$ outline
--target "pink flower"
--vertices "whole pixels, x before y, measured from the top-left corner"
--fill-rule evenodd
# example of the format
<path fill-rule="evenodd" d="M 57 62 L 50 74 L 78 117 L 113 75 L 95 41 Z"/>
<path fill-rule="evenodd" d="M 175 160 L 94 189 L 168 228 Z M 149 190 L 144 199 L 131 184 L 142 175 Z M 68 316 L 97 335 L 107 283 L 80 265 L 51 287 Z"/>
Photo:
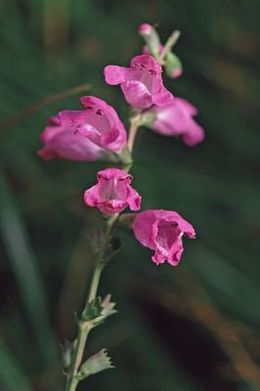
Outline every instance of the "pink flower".
<path fill-rule="evenodd" d="M 131 61 L 130 67 L 125 67 L 113 65 L 106 66 L 104 70 L 105 79 L 108 84 L 113 85 L 121 84 L 120 85 L 126 100 L 132 107 L 141 109 L 148 108 L 153 105 L 160 106 L 164 106 L 173 102 L 173 95 L 164 87 L 161 74 L 162 70 L 161 66 L 151 55 L 145 54 L 134 57 Z"/>
<path fill-rule="evenodd" d="M 173 266 L 177 266 L 180 261 L 183 250 L 182 236 L 185 236 L 191 239 L 195 239 L 195 231 L 192 225 L 185 220 L 175 211 L 159 210 L 147 210 L 137 215 L 132 227 L 136 238 L 142 245 L 156 251 L 151 259 L 158 265 L 166 261 Z"/>
<path fill-rule="evenodd" d="M 158 133 L 168 136 L 182 136 L 185 144 L 189 146 L 193 146 L 200 142 L 204 140 L 205 136 L 204 130 L 193 118 L 197 113 L 197 109 L 190 103 L 186 100 L 175 96 L 174 103 L 160 108 L 154 106 L 152 110 L 155 115 L 155 119 L 153 123 L 149 127 Z"/>
<path fill-rule="evenodd" d="M 65 110 L 50 118 L 49 118 L 47 127 L 44 130 L 41 135 L 41 140 L 45 146 L 37 152 L 39 156 L 46 160 L 50 160 L 54 158 L 61 158 L 80 161 L 92 161 L 97 160 L 103 157 L 105 151 L 85 137 L 74 131 L 75 127 L 74 122 L 78 115 L 79 111 Z"/>
<path fill-rule="evenodd" d="M 101 170 L 97 174 L 98 183 L 96 185 L 85 191 L 84 196 L 84 200 L 87 205 L 91 207 L 95 207 L 99 208 L 101 212 L 107 215 L 111 215 L 123 211 L 128 205 L 131 210 L 136 211 L 140 209 L 141 197 L 131 186 L 132 177 L 126 171 L 115 168 Z"/>
<path fill-rule="evenodd" d="M 126 144 L 126 131 L 115 110 L 105 102 L 95 97 L 84 96 L 80 100 L 84 110 L 65 110 L 50 118 L 47 126 L 40 137 L 45 146 L 37 153 L 43 158 L 49 160 L 55 157 L 65 158 L 75 160 L 95 160 L 99 159 L 105 154 L 105 150 L 116 152 L 120 152 Z"/>

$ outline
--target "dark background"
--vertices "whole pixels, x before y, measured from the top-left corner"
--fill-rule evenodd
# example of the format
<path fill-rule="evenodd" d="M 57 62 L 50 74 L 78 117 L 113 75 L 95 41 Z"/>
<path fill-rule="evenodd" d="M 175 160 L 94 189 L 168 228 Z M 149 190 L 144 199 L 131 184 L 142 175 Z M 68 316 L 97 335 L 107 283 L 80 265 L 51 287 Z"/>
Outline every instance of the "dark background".
<path fill-rule="evenodd" d="M 92 377 L 82 384 L 81 390 L 167 391 L 178 390 L 260 390 L 260 334 L 260 288 L 259 237 L 260 233 L 259 174 L 259 31 L 259 1 L 226 0 L 149 1 L 105 0 L 2 0 L 0 7 L 0 91 L 1 95 L 0 158 L 1 165 L 0 178 L 0 389 L 8 391 L 43 390 L 60 390 L 62 378 L 58 360 L 58 342 L 74 337 L 74 310 L 80 310 L 91 268 L 88 238 L 91 228 L 100 224 L 97 212 L 84 208 L 81 192 L 95 182 L 95 172 L 105 166 L 100 163 L 81 163 L 65 161 L 43 162 L 35 153 L 40 146 L 39 136 L 47 117 L 64 108 L 79 109 L 79 94 L 69 94 L 66 90 L 84 83 L 91 83 L 91 90 L 80 93 L 97 95 L 115 105 L 123 119 L 127 121 L 127 108 L 119 88 L 106 85 L 101 71 L 106 64 L 127 64 L 132 56 L 139 54 L 142 42 L 136 31 L 141 22 L 158 23 L 161 36 L 165 40 L 174 28 L 181 29 L 182 35 L 175 51 L 183 61 L 184 73 L 180 80 L 167 80 L 167 86 L 178 96 L 184 97 L 200 108 L 198 120 L 205 128 L 207 135 L 204 143 L 194 148 L 185 147 L 180 140 L 161 137 L 146 129 L 140 129 L 135 150 L 134 185 L 143 196 L 143 208 L 161 208 L 177 210 L 197 227 L 197 241 L 186 241 L 183 261 L 177 269 L 167 265 L 157 267 L 150 261 L 151 251 L 140 246 L 128 229 L 118 232 L 124 246 L 122 251 L 105 270 L 101 290 L 102 294 L 111 293 L 118 304 L 119 313 L 92 333 L 88 346 L 88 354 L 107 346 L 117 368 Z M 65 96 L 44 99 L 63 91 Z"/>

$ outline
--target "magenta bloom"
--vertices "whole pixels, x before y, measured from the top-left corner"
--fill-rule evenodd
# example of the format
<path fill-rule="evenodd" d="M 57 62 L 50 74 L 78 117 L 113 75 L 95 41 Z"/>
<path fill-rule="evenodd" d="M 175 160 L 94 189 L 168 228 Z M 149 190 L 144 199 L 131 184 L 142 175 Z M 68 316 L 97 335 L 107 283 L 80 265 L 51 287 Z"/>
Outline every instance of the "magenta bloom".
<path fill-rule="evenodd" d="M 156 251 L 151 259 L 158 265 L 166 261 L 173 266 L 177 266 L 180 261 L 183 250 L 182 236 L 185 236 L 191 239 L 195 239 L 195 231 L 192 225 L 185 220 L 175 211 L 159 210 L 147 210 L 137 215 L 132 227 L 136 238 L 142 245 Z"/>
<path fill-rule="evenodd" d="M 91 142 L 88 138 L 81 135 L 75 131 L 75 119 L 78 115 L 78 111 L 65 110 L 50 118 L 49 118 L 47 127 L 44 130 L 41 135 L 41 140 L 45 146 L 37 152 L 44 160 L 50 160 L 54 158 L 61 158 L 80 161 L 92 161 L 97 160 L 103 157 L 105 151 L 97 145 Z"/>
<path fill-rule="evenodd" d="M 100 158 L 105 154 L 105 150 L 116 152 L 120 152 L 126 144 L 126 131 L 115 110 L 105 102 L 95 97 L 87 96 L 80 99 L 84 110 L 65 110 L 50 118 L 47 126 L 40 137 L 45 146 L 37 153 L 43 158 L 49 160 L 55 157 L 65 158 L 75 160 L 96 160 Z"/>
<path fill-rule="evenodd" d="M 87 205 L 91 207 L 95 207 L 99 208 L 101 212 L 107 215 L 111 215 L 123 211 L 128 205 L 131 210 L 136 211 L 140 209 L 141 197 L 131 186 L 132 177 L 126 171 L 115 168 L 101 170 L 97 174 L 98 183 L 96 185 L 85 191 L 84 196 L 84 200 Z"/>
<path fill-rule="evenodd" d="M 162 70 L 161 66 L 151 55 L 145 54 L 134 57 L 131 61 L 130 67 L 125 67 L 113 65 L 106 66 L 104 70 L 105 79 L 108 84 L 113 85 L 121 84 L 120 85 L 126 100 L 132 107 L 141 109 L 148 108 L 153 105 L 160 106 L 164 106 L 173 102 L 173 95 L 164 87 L 161 74 Z"/>
<path fill-rule="evenodd" d="M 156 107 L 151 108 L 155 115 L 155 119 L 153 123 L 149 126 L 155 131 L 163 135 L 170 136 L 182 136 L 184 143 L 189 146 L 193 146 L 200 142 L 204 140 L 205 136 L 204 129 L 192 118 L 197 114 L 197 110 L 195 106 L 194 106 L 186 100 L 175 96 L 174 102 L 171 104 L 160 108 Z"/>

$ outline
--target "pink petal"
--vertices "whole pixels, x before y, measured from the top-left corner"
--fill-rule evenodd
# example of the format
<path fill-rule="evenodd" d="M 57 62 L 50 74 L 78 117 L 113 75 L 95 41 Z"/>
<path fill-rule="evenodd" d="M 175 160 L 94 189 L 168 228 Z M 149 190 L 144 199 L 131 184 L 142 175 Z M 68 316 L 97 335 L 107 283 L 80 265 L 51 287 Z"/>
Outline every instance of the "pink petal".
<path fill-rule="evenodd" d="M 152 99 L 153 103 L 157 106 L 165 106 L 173 103 L 174 102 L 174 98 L 172 94 L 164 87 L 162 87 L 158 93 L 154 94 L 153 93 Z"/>
<path fill-rule="evenodd" d="M 87 205 L 91 207 L 93 207 L 97 206 L 99 197 L 98 186 L 99 185 L 96 185 L 92 187 L 84 192 L 84 200 Z"/>
<path fill-rule="evenodd" d="M 203 128 L 195 122 L 196 121 L 191 120 L 189 128 L 183 135 L 183 140 L 187 146 L 193 146 L 201 142 L 205 139 L 205 132 Z"/>
<path fill-rule="evenodd" d="M 104 68 L 104 74 L 106 83 L 110 85 L 115 85 L 123 83 L 126 79 L 129 70 L 130 69 L 125 67 L 114 65 L 109 65 Z"/>
<path fill-rule="evenodd" d="M 144 68 L 151 71 L 151 70 L 156 72 L 159 76 L 160 75 L 162 71 L 162 67 L 161 66 L 155 58 L 149 54 L 144 54 L 136 56 L 131 60 L 131 67 L 139 67 Z"/>
<path fill-rule="evenodd" d="M 156 250 L 153 256 L 152 257 L 152 261 L 158 265 L 164 263 L 166 259 L 165 258 L 161 253 L 160 251 L 156 249 Z"/>
<path fill-rule="evenodd" d="M 178 97 L 176 97 L 175 100 L 176 104 L 185 112 L 189 115 L 192 116 L 194 116 L 198 114 L 198 110 L 195 106 L 185 99 Z"/>
<path fill-rule="evenodd" d="M 152 228 L 157 219 L 157 210 L 148 210 L 137 214 L 132 226 L 136 239 L 142 244 L 146 247 L 153 249 L 156 247 L 153 239 L 152 238 Z"/>
<path fill-rule="evenodd" d="M 110 200 L 103 203 L 100 203 L 98 206 L 101 212 L 107 215 L 112 215 L 116 213 L 119 213 L 124 210 L 127 206 L 127 205 L 126 201 L 120 200 Z"/>
<path fill-rule="evenodd" d="M 181 239 L 178 239 L 172 246 L 169 253 L 167 261 L 170 264 L 173 266 L 177 266 L 179 263 L 181 259 L 182 254 L 184 250 L 183 246 L 182 241 Z"/>
<path fill-rule="evenodd" d="M 121 86 L 123 92 L 126 100 L 132 107 L 137 108 L 147 108 L 151 106 L 152 102 L 151 98 L 151 94 L 147 88 L 142 82 L 134 80 L 124 82 Z"/>
<path fill-rule="evenodd" d="M 129 205 L 129 207 L 132 211 L 136 211 L 140 210 L 142 197 L 139 194 L 136 190 L 129 186 L 128 189 L 128 194 L 127 201 Z"/>

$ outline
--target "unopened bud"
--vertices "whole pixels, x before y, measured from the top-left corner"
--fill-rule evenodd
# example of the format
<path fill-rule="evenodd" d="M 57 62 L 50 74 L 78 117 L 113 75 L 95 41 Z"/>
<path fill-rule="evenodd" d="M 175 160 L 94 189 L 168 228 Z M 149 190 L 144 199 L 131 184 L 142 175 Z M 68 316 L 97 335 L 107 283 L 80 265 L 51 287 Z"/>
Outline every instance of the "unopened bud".
<path fill-rule="evenodd" d="M 148 51 L 151 54 L 156 58 L 158 58 L 160 50 L 160 39 L 158 34 L 156 30 L 152 25 L 145 23 L 144 23 L 140 25 L 138 29 L 138 33 L 143 37 L 147 45 Z"/>

